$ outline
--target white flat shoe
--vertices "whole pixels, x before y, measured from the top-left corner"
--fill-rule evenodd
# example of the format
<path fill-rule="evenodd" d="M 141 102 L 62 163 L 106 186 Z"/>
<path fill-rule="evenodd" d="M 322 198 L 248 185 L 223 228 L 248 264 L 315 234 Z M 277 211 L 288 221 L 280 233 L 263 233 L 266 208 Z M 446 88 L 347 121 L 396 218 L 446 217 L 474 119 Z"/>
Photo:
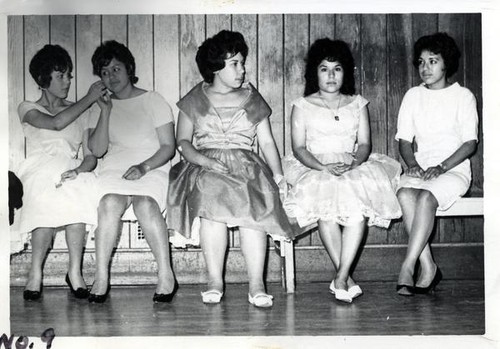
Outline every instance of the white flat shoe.
<path fill-rule="evenodd" d="M 213 304 L 220 303 L 223 295 L 223 292 L 220 291 L 215 289 L 212 289 L 201 293 L 203 303 L 209 304 Z"/>
<path fill-rule="evenodd" d="M 362 295 L 363 293 L 363 292 L 359 285 L 354 285 L 348 288 L 348 292 L 352 299 L 356 298 Z"/>
<path fill-rule="evenodd" d="M 330 292 L 331 293 L 335 295 L 336 300 L 338 300 L 347 303 L 352 303 L 352 297 L 349 292 L 350 291 L 335 288 L 335 286 L 334 279 L 331 283 L 329 288 Z"/>
<path fill-rule="evenodd" d="M 252 297 L 249 293 L 248 296 L 248 302 L 256 307 L 262 308 L 266 308 L 274 306 L 273 305 L 273 296 L 268 294 L 263 293 L 259 293 Z"/>

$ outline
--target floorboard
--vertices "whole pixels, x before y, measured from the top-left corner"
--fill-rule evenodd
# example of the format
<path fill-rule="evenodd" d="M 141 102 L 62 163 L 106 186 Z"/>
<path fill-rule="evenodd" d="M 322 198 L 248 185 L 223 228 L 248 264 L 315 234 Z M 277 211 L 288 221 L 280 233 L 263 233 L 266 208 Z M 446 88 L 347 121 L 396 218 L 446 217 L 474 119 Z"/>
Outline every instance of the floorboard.
<path fill-rule="evenodd" d="M 328 283 L 298 283 L 296 293 L 291 295 L 285 293 L 279 284 L 268 284 L 268 291 L 275 296 L 275 305 L 270 309 L 258 309 L 247 303 L 247 284 L 228 284 L 222 304 L 205 306 L 201 301 L 200 293 L 203 285 L 181 285 L 177 294 L 171 304 L 154 304 L 151 299 L 155 289 L 151 286 L 137 287 L 113 287 L 107 302 L 103 304 L 90 304 L 85 300 L 78 300 L 72 297 L 67 288 L 46 287 L 41 300 L 33 302 L 23 301 L 21 287 L 11 287 L 11 334 L 37 335 L 46 328 L 53 327 L 58 336 L 98 337 L 103 336 L 293 336 L 386 335 L 482 335 L 485 330 L 484 288 L 481 280 L 448 280 L 442 282 L 434 294 L 409 297 L 397 296 L 393 282 L 367 282 L 361 285 L 365 293 L 352 304 L 338 303 L 328 291 Z"/>

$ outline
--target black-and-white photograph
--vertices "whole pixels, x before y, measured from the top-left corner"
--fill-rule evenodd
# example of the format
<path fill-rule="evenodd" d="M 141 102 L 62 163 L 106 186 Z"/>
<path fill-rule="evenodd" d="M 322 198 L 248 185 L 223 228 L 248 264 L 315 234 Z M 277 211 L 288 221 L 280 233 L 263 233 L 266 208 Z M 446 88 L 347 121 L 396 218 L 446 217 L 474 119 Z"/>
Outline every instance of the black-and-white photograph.
<path fill-rule="evenodd" d="M 325 347 L 324 337 L 338 339 L 371 337 L 372 347 L 388 341 L 425 345 L 459 343 L 473 347 L 488 346 L 488 262 L 485 256 L 486 147 L 487 107 L 485 55 L 488 51 L 485 23 L 492 20 L 486 10 L 406 11 L 337 11 L 329 5 L 328 10 L 276 11 L 230 11 L 214 2 L 214 11 L 166 13 L 110 10 L 27 13 L 5 11 L 6 98 L 5 105 L 8 181 L 8 271 L 5 302 L 10 308 L 3 344 L 39 341 L 59 349 L 64 337 L 87 341 L 87 347 L 109 347 L 113 337 L 123 347 L 141 346 L 141 337 L 178 347 L 276 348 Z"/>

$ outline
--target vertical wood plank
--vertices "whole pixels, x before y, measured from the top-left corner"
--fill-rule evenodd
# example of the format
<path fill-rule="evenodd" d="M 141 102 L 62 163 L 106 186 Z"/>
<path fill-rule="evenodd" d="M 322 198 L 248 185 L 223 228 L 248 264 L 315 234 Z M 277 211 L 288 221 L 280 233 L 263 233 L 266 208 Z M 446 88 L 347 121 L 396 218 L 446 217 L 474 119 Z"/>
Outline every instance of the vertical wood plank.
<path fill-rule="evenodd" d="M 178 111 L 176 104 L 180 97 L 179 84 L 179 23 L 177 15 L 154 15 L 154 29 L 153 33 L 154 41 L 154 81 L 155 83 L 154 90 L 160 93 L 167 101 L 171 107 L 174 115 L 175 122 L 177 123 Z M 175 156 L 169 164 L 175 164 L 180 160 L 180 156 L 177 152 Z"/>
<path fill-rule="evenodd" d="M 198 48 L 204 40 L 205 36 L 205 18 L 201 15 L 181 15 L 180 20 L 180 84 L 181 96 L 183 96 L 198 83 L 202 80 L 202 78 L 197 67 L 195 59 Z"/>
<path fill-rule="evenodd" d="M 102 15 L 102 42 L 110 40 L 114 40 L 123 44 L 126 45 L 128 44 L 128 39 L 127 35 L 128 31 L 128 19 L 126 15 Z"/>
<path fill-rule="evenodd" d="M 241 15 L 233 15 L 232 20 L 232 30 L 239 32 L 244 36 L 247 45 L 249 49 L 248 55 L 245 63 L 246 73 L 246 81 L 250 82 L 257 88 L 259 88 L 257 78 L 257 52 L 258 54 L 257 45 L 257 15 L 251 15 L 243 14 Z"/>
<path fill-rule="evenodd" d="M 272 115 L 270 119 L 273 135 L 281 157 L 284 153 L 284 137 L 283 100 L 283 20 L 282 15 L 276 15 L 259 15 L 259 25 L 258 32 L 259 36 L 258 47 L 258 82 L 260 92 L 272 109 Z"/>
<path fill-rule="evenodd" d="M 206 15 L 206 39 L 213 36 L 222 30 L 231 30 L 231 15 L 227 14 L 220 14 L 214 15 Z"/>
<path fill-rule="evenodd" d="M 412 28 L 413 44 L 421 37 L 426 35 L 430 35 L 438 31 L 438 15 L 434 14 L 412 14 Z M 414 68 L 413 71 L 413 86 L 419 85 L 421 82 L 418 72 L 418 70 Z"/>
<path fill-rule="evenodd" d="M 478 131 L 479 141 L 478 148 L 475 154 L 471 159 L 471 164 L 473 176 L 470 194 L 473 196 L 483 196 L 483 146 L 483 131 L 482 122 L 483 118 L 482 111 L 483 100 L 482 95 L 482 49 L 481 26 L 481 14 L 466 14 L 464 20 L 467 25 L 467 29 L 465 35 L 462 61 L 465 72 L 464 85 L 472 91 L 476 98 L 479 118 L 479 127 Z"/>
<path fill-rule="evenodd" d="M 310 44 L 312 44 L 315 40 L 327 37 L 331 39 L 336 38 L 336 32 L 335 34 L 336 24 L 335 14 L 310 14 L 310 28 L 309 32 L 310 38 Z"/>
<path fill-rule="evenodd" d="M 336 20 L 336 39 L 342 40 L 349 44 L 356 65 L 356 69 L 354 73 L 355 79 L 355 85 L 357 93 L 362 93 L 361 88 L 361 40 L 361 19 L 360 15 L 352 14 L 338 14 Z"/>
<path fill-rule="evenodd" d="M 450 82 L 459 82 L 463 87 L 464 83 L 465 68 L 464 64 L 464 39 L 465 29 L 464 14 L 439 14 L 438 19 L 438 30 L 441 32 L 445 32 L 452 37 L 455 41 L 462 55 L 458 69 L 458 71 L 450 78 Z"/>
<path fill-rule="evenodd" d="M 387 120 L 388 126 L 387 142 L 388 154 L 391 158 L 399 159 L 398 143 L 394 138 L 397 128 L 397 118 L 401 102 L 405 93 L 412 85 L 412 74 L 413 70 L 412 61 L 412 23 L 410 14 L 394 14 L 387 17 L 387 26 L 388 68 L 388 79 L 387 83 L 388 99 L 388 116 Z M 388 239 L 389 243 L 404 243 L 408 240 L 401 219 L 397 222 L 394 222 L 388 232 Z M 404 160 L 400 160 L 403 165 Z"/>
<path fill-rule="evenodd" d="M 25 99 L 33 101 L 37 100 L 40 96 L 40 91 L 37 85 L 29 73 L 29 65 L 31 60 L 36 52 L 41 49 L 44 45 L 49 44 L 50 40 L 49 25 L 49 16 L 43 16 L 34 15 L 30 16 L 25 16 L 24 22 L 25 40 L 25 77 Z"/>
<path fill-rule="evenodd" d="M 148 90 L 152 90 L 154 85 L 153 78 L 153 34 L 153 17 L 150 15 L 130 15 L 128 18 L 128 31 L 129 35 L 128 40 L 128 47 L 134 56 L 136 65 L 136 75 L 139 79 L 137 86 Z"/>
<path fill-rule="evenodd" d="M 8 30 L 8 102 L 9 124 L 9 169 L 17 174 L 19 167 L 25 156 L 24 151 L 24 135 L 17 111 L 17 107 L 24 99 L 24 64 L 23 59 L 19 59 L 24 55 L 23 48 L 24 37 L 23 26 L 23 16 L 7 16 Z"/>
<path fill-rule="evenodd" d="M 363 40 L 361 44 L 361 61 L 362 79 L 361 84 L 364 97 L 370 101 L 369 108 L 370 121 L 372 145 L 372 151 L 378 153 L 387 154 L 387 93 L 386 89 L 387 79 L 387 58 L 386 15 L 361 15 L 361 36 Z M 387 240 L 387 230 L 375 227 L 370 227 L 367 239 L 367 243 L 385 243 Z"/>
<path fill-rule="evenodd" d="M 285 45 L 284 50 L 284 74 L 285 78 L 284 95 L 284 155 L 291 153 L 291 124 L 290 119 L 291 109 L 291 102 L 299 97 L 303 95 L 304 87 L 305 83 L 304 79 L 305 65 L 304 59 L 307 53 L 308 47 L 308 19 L 306 15 L 286 14 L 284 20 L 284 41 Z"/>
<path fill-rule="evenodd" d="M 50 30 L 51 44 L 56 44 L 61 46 L 68 51 L 74 66 L 75 64 L 75 49 L 76 45 L 75 40 L 75 17 L 68 15 L 56 15 L 50 17 Z M 75 85 L 73 79 L 68 96 L 68 100 L 76 101 L 76 90 Z M 72 73 L 75 77 L 75 68 Z"/>
<path fill-rule="evenodd" d="M 83 97 L 87 92 L 91 84 L 100 78 L 92 74 L 92 67 L 91 58 L 95 50 L 101 44 L 101 18 L 97 15 L 78 15 L 76 19 L 76 82 L 77 98 Z"/>

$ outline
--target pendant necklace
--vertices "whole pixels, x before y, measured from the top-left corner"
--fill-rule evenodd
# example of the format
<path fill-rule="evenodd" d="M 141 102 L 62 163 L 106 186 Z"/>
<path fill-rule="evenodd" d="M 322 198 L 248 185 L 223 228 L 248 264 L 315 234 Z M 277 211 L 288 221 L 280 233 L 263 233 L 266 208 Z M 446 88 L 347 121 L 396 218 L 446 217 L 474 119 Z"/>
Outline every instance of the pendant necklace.
<path fill-rule="evenodd" d="M 334 120 L 339 122 L 340 118 L 338 114 L 342 98 L 342 94 L 340 94 L 337 107 L 335 111 L 328 105 L 326 100 L 324 98 L 321 93 L 318 93 L 319 97 L 323 104 L 328 110 L 332 111 L 333 116 L 334 114 Z"/>

